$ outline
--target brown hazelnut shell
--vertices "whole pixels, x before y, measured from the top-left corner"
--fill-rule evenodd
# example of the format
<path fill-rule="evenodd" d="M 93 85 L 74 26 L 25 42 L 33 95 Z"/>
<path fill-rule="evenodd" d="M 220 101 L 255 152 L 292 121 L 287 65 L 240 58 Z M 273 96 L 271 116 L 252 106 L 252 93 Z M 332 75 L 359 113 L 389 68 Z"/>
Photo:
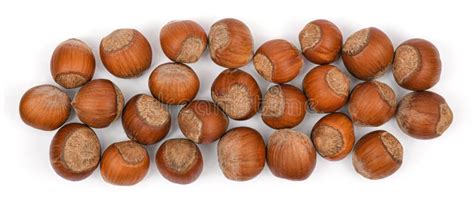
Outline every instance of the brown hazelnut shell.
<path fill-rule="evenodd" d="M 197 62 L 205 50 L 207 46 L 207 36 L 205 31 L 199 24 L 194 21 L 190 20 L 181 20 L 177 21 L 172 21 L 163 26 L 160 33 L 160 43 L 164 53 L 168 58 L 175 62 L 186 63 L 192 63 Z"/>
<path fill-rule="evenodd" d="M 352 150 L 355 140 L 354 131 L 354 127 L 351 119 L 343 113 L 337 112 L 326 115 L 322 118 L 316 123 L 312 129 L 311 136 L 312 141 L 315 146 L 317 152 L 324 158 L 329 160 L 334 161 L 340 160 L 346 157 Z"/>
<path fill-rule="evenodd" d="M 163 176 L 168 180 L 174 183 L 181 184 L 188 184 L 194 182 L 200 175 L 202 171 L 203 165 L 203 161 L 201 153 L 198 147 L 191 140 L 185 139 L 169 139 L 162 144 L 158 150 L 155 158 L 158 169 Z"/>
<path fill-rule="evenodd" d="M 135 142 L 131 141 L 121 141 L 123 142 L 118 142 L 111 145 L 105 150 L 103 154 L 102 159 L 100 166 L 101 174 L 104 180 L 109 183 L 117 185 L 133 185 L 141 181 L 146 175 L 148 171 L 149 167 L 150 160 L 146 149 L 141 145 Z"/>
<path fill-rule="evenodd" d="M 259 47 L 255 54 L 253 61 L 254 66 L 257 71 L 265 80 L 276 83 L 285 83 L 290 81 L 294 79 L 300 72 L 304 62 L 303 58 L 299 50 L 293 45 L 287 41 L 282 39 L 274 39 L 266 42 Z"/>
<path fill-rule="evenodd" d="M 151 96 L 143 94 L 138 94 L 131 98 L 127 103 L 122 114 L 122 124 L 126 134 L 132 140 L 144 145 L 155 144 L 166 136 L 170 130 L 171 122 L 171 116 L 167 107 Z"/>
<path fill-rule="evenodd" d="M 308 100 L 310 108 L 315 111 L 321 113 L 327 113 L 334 112 L 338 110 L 344 106 L 347 102 L 349 96 L 350 90 L 351 81 L 349 77 L 336 67 L 332 65 L 322 65 L 314 68 L 304 77 L 303 82 L 303 89 Z"/>
<path fill-rule="evenodd" d="M 181 110 L 178 115 L 178 121 L 179 127 L 184 135 L 189 139 L 196 143 L 201 144 L 209 144 L 217 140 L 224 134 L 228 127 L 229 121 L 226 115 L 218 106 L 213 103 L 209 101 L 203 100 L 194 100 L 189 103 L 184 107 Z"/>
<path fill-rule="evenodd" d="M 453 120 L 453 113 L 443 97 L 433 92 L 427 91 L 421 92 L 413 92 L 408 94 L 403 97 L 398 106 L 396 117 L 398 124 L 402 131 L 412 137 L 419 139 L 432 139 L 441 136 L 451 124 Z"/>
<path fill-rule="evenodd" d="M 228 18 L 217 21 L 212 25 L 208 35 L 209 43 L 209 47 L 211 59 L 217 64 L 223 67 L 230 68 L 238 68 L 248 64 L 251 60 L 253 56 L 253 40 L 252 35 L 249 28 L 242 22 L 236 19 Z"/>
<path fill-rule="evenodd" d="M 100 56 L 103 63 L 107 70 L 116 77 L 123 78 L 130 78 L 139 76 L 150 67 L 152 59 L 152 49 L 147 39 L 138 31 L 134 29 L 117 29 L 102 39 L 100 45 Z"/>
<path fill-rule="evenodd" d="M 261 117 L 264 123 L 270 127 L 276 129 L 288 128 L 292 128 L 296 126 L 301 123 L 305 116 L 306 112 L 306 98 L 302 91 L 295 87 L 286 83 L 281 85 L 277 85 L 270 87 L 264 97 L 262 102 L 262 106 Z"/>
<path fill-rule="evenodd" d="M 86 125 L 77 123 L 71 123 L 64 126 L 56 133 L 51 142 L 50 149 L 50 161 L 52 166 L 56 173 L 65 179 L 72 181 L 77 181 L 85 179 L 92 174 L 99 164 L 101 153 L 101 148 L 99 140 L 94 131 Z"/>
<path fill-rule="evenodd" d="M 83 85 L 91 80 L 94 74 L 95 70 L 95 59 L 92 51 L 88 45 L 84 42 L 78 39 L 73 38 L 65 41 L 59 44 L 54 51 L 51 59 L 50 66 L 51 74 L 56 83 L 67 89 L 79 87 Z"/>
<path fill-rule="evenodd" d="M 441 62 L 438 50 L 433 44 L 426 40 L 420 39 L 411 39 L 402 43 L 395 52 L 393 67 L 393 74 L 396 81 L 403 88 L 416 91 L 420 91 L 428 89 L 434 86 L 439 81 L 441 72 Z"/>
<path fill-rule="evenodd" d="M 358 173 L 366 178 L 374 180 L 384 178 L 390 176 L 398 170 L 402 164 L 403 158 L 403 148 L 401 144 L 393 135 L 386 131 L 378 130 L 369 133 L 362 137 L 355 145 L 352 160 L 354 168 Z"/>
<path fill-rule="evenodd" d="M 219 141 L 217 148 L 218 152 L 218 159 L 221 170 L 226 178 L 237 181 L 243 181 L 250 180 L 260 174 L 264 167 L 266 156 L 265 157 L 266 149 L 264 139 L 256 130 L 248 127 L 238 127 L 229 130 Z"/>
<path fill-rule="evenodd" d="M 350 73 L 354 75 L 357 79 L 368 81 L 382 76 L 388 69 L 392 61 L 394 50 L 391 41 L 385 33 L 374 27 L 370 27 L 365 29 L 360 30 L 349 37 L 344 44 L 342 50 L 342 57 L 344 64 Z"/>
<path fill-rule="evenodd" d="M 122 94 L 120 90 L 114 83 L 109 80 L 105 79 L 96 79 L 89 82 L 79 89 L 71 103 L 78 116 L 81 121 L 91 127 L 98 128 L 104 128 L 108 126 L 115 120 L 119 117 L 122 111 L 124 103 L 124 99 Z"/>
<path fill-rule="evenodd" d="M 328 64 L 335 61 L 339 56 L 342 46 L 343 39 L 342 34 L 338 27 L 333 23 L 327 20 L 321 19 L 315 20 L 307 24 L 299 34 L 299 40 L 301 48 L 303 54 L 310 62 L 321 65 Z"/>
<path fill-rule="evenodd" d="M 24 123 L 34 128 L 46 131 L 51 131 L 56 129 L 63 125 L 67 120 L 70 114 L 71 109 L 70 100 L 67 94 L 60 89 L 55 86 L 45 84 L 47 85 L 42 85 L 36 86 L 32 88 L 25 92 L 20 101 L 19 108 L 20 116 Z"/>
<path fill-rule="evenodd" d="M 211 95 L 214 102 L 231 118 L 235 120 L 245 120 L 250 118 L 256 114 L 259 108 L 262 95 L 259 86 L 253 77 L 249 74 L 239 69 L 226 69 L 218 75 L 218 76 L 214 81 L 211 88 Z"/>
<path fill-rule="evenodd" d="M 149 77 L 149 81 L 148 85 L 153 96 L 163 103 L 173 105 L 177 105 L 184 104 L 194 99 L 198 92 L 200 84 L 199 79 L 196 73 L 188 66 L 184 64 L 176 63 L 164 63 L 155 68 Z"/>
<path fill-rule="evenodd" d="M 355 124 L 361 126 L 379 126 L 390 120 L 394 116 L 396 112 L 397 104 L 396 96 L 394 92 L 387 84 L 377 81 L 367 81 L 359 84 L 352 90 L 348 105 L 348 110 Z"/>
<path fill-rule="evenodd" d="M 308 178 L 314 170 L 316 163 L 316 152 L 310 138 L 301 132 L 288 129 L 284 129 L 273 132 L 269 139 L 267 147 L 267 163 L 273 175 L 285 179 L 298 181 Z"/>

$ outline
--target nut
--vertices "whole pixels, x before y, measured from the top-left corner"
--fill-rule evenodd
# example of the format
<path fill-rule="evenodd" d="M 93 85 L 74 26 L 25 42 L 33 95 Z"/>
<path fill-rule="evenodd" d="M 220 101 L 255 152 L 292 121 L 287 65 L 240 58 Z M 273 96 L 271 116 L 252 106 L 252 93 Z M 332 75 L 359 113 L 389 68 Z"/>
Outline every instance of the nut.
<path fill-rule="evenodd" d="M 201 100 L 194 100 L 181 109 L 178 115 L 178 123 L 181 130 L 184 135 L 189 139 L 196 143 L 201 144 L 209 144 L 215 141 L 221 137 L 225 132 L 229 123 L 227 116 L 221 110 L 218 106 L 213 103 L 209 101 Z"/>
<path fill-rule="evenodd" d="M 398 111 L 396 117 L 398 124 L 402 131 L 411 136 L 418 139 L 432 139 L 441 136 L 451 124 L 453 120 L 453 113 L 443 97 L 433 92 L 425 91 L 421 92 L 413 92 L 406 95 L 402 98 L 398 107 Z"/>
<path fill-rule="evenodd" d="M 277 129 L 288 128 L 292 128 L 298 125 L 304 119 L 306 111 L 306 98 L 302 91 L 295 87 L 287 84 L 277 85 L 273 86 L 268 90 L 263 99 L 262 104 L 262 110 L 261 115 L 263 122 L 272 128 Z"/>
<path fill-rule="evenodd" d="M 167 24 L 161 29 L 160 36 L 160 41 L 163 51 L 168 58 L 175 62 L 186 63 L 192 63 L 197 62 L 203 53 L 207 46 L 207 37 L 205 32 L 203 28 L 197 23 L 193 21 L 189 20 L 184 20 L 180 21 L 172 21 Z"/>
<path fill-rule="evenodd" d="M 91 80 L 94 74 L 95 70 L 95 59 L 92 51 L 87 44 L 80 40 L 73 38 L 74 39 L 69 39 L 59 44 L 54 51 L 51 60 L 51 73 L 53 78 L 57 83 L 63 87 L 68 89 L 73 88 L 79 87 L 83 85 Z"/>
<path fill-rule="evenodd" d="M 337 26 L 328 20 L 321 19 L 319 20 L 314 20 L 307 24 L 299 34 L 299 40 L 303 54 L 306 58 L 313 63 L 322 65 L 331 63 L 335 61 L 339 56 L 342 46 L 342 34 Z"/>

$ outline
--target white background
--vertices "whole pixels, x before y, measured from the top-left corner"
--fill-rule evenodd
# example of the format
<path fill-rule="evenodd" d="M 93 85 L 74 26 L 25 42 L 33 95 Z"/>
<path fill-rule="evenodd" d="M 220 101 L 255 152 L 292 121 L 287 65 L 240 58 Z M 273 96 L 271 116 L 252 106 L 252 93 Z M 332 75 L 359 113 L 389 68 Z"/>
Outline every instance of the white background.
<path fill-rule="evenodd" d="M 275 195 L 316 196 L 339 195 L 391 196 L 408 195 L 450 195 L 455 194 L 472 195 L 472 178 L 474 174 L 473 144 L 474 136 L 473 49 L 473 29 L 471 20 L 474 16 L 471 5 L 453 1 L 444 1 L 447 3 L 403 1 L 378 2 L 359 1 L 320 1 L 314 0 L 303 2 L 294 0 L 278 3 L 274 1 L 210 1 L 204 0 L 181 2 L 176 0 L 147 2 L 134 0 L 124 1 L 30 1 L 19 0 L 0 3 L 0 38 L 1 98 L 0 186 L 0 196 L 14 195 L 87 196 L 111 195 L 116 196 L 145 195 L 158 196 L 207 195 L 216 196 Z M 417 37 L 428 39 L 438 47 L 443 63 L 442 79 L 432 90 L 444 96 L 454 113 L 454 122 L 444 135 L 437 139 L 426 141 L 416 140 L 408 137 L 399 130 L 394 119 L 379 128 L 392 132 L 403 144 L 405 151 L 403 165 L 394 175 L 379 181 L 366 180 L 353 170 L 350 156 L 341 161 L 335 162 L 326 161 L 319 156 L 314 174 L 305 181 L 293 182 L 273 177 L 267 166 L 257 178 L 246 182 L 233 182 L 225 179 L 218 166 L 216 155 L 216 143 L 200 147 L 205 159 L 205 167 L 199 179 L 192 184 L 183 186 L 170 183 L 159 174 L 153 159 L 148 174 L 143 181 L 133 187 L 119 187 L 103 182 L 98 169 L 84 181 L 70 182 L 56 175 L 49 163 L 49 144 L 55 132 L 45 132 L 33 129 L 22 123 L 18 113 L 18 103 L 23 93 L 32 86 L 48 83 L 55 84 L 50 75 L 49 66 L 50 57 L 57 44 L 71 37 L 82 39 L 91 46 L 96 56 L 97 66 L 94 78 L 109 78 L 119 86 L 127 99 L 138 93 L 148 93 L 147 80 L 150 73 L 157 65 L 169 61 L 163 54 L 158 41 L 159 29 L 170 20 L 181 19 L 192 19 L 197 21 L 208 31 L 213 22 L 226 17 L 233 17 L 244 21 L 250 28 L 254 37 L 255 49 L 266 40 L 278 38 L 286 39 L 298 46 L 297 35 L 305 24 L 311 20 L 323 18 L 331 20 L 339 26 L 345 38 L 353 32 L 364 27 L 375 26 L 386 32 L 396 46 L 407 39 Z M 152 66 L 143 76 L 137 79 L 121 79 L 114 77 L 105 70 L 98 56 L 98 46 L 100 39 L 115 29 L 125 27 L 138 29 L 148 38 L 153 47 L 154 56 Z M 199 62 L 191 65 L 202 79 L 198 99 L 210 99 L 210 87 L 213 79 L 224 69 L 211 62 L 207 51 Z M 99 136 L 103 149 L 114 142 L 127 139 L 120 122 L 116 121 L 108 128 L 95 130 Z M 232 121 L 231 126 L 250 126 L 258 130 L 267 139 L 272 130 L 263 124 L 258 114 L 250 120 L 240 122 Z M 308 113 L 303 123 L 296 128 L 308 134 L 312 126 L 322 115 Z M 380 79 L 393 87 L 399 98 L 407 92 L 396 86 L 390 71 Z M 256 77 L 263 92 L 269 85 L 256 72 L 251 64 L 242 68 Z M 316 65 L 306 62 L 301 75 L 290 83 L 301 87 L 302 76 Z M 167 138 L 183 137 L 175 122 Z M 357 138 L 375 129 L 356 127 Z M 147 148 L 152 159 L 158 146 L 154 145 Z M 340 60 L 334 63 L 347 73 Z M 172 111 L 174 119 L 180 107 L 174 107 Z M 73 115 L 68 122 L 78 122 L 77 118 Z M 72 97 L 77 90 L 66 91 Z"/>

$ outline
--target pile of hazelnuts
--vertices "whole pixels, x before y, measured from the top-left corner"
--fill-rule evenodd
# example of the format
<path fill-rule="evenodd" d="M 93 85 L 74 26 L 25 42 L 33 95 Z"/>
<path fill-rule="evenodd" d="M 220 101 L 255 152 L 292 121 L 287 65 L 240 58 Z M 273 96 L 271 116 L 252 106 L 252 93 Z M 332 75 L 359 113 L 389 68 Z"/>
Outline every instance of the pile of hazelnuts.
<path fill-rule="evenodd" d="M 148 171 L 150 159 L 144 145 L 156 144 L 167 136 L 172 119 L 167 105 L 183 105 L 176 119 L 185 138 L 165 140 L 160 146 L 155 157 L 158 170 L 169 181 L 180 184 L 189 184 L 199 177 L 203 167 L 203 157 L 197 144 L 209 144 L 218 140 L 217 155 L 222 172 L 229 180 L 244 181 L 256 177 L 262 170 L 266 163 L 275 176 L 291 180 L 303 180 L 310 176 L 316 164 L 316 152 L 329 161 L 341 160 L 352 152 L 352 162 L 356 172 L 369 179 L 379 179 L 389 176 L 399 169 L 403 160 L 403 145 L 389 131 L 379 130 L 368 133 L 355 143 L 354 125 L 376 127 L 385 123 L 395 116 L 401 130 L 410 136 L 420 139 L 431 139 L 439 136 L 452 124 L 453 114 L 443 97 L 427 90 L 439 81 L 441 69 L 439 53 L 434 45 L 424 39 L 409 39 L 395 49 L 385 32 L 373 27 L 362 29 L 352 34 L 343 43 L 343 36 L 336 25 L 326 20 L 316 20 L 307 24 L 299 34 L 301 50 L 286 40 L 278 39 L 265 42 L 255 52 L 251 32 L 245 24 L 235 19 L 222 19 L 212 25 L 208 35 L 198 23 L 188 20 L 170 22 L 161 29 L 160 43 L 164 53 L 172 62 L 158 65 L 150 75 L 148 83 L 151 94 L 137 94 L 126 102 L 119 87 L 107 79 L 93 79 L 96 64 L 93 52 L 83 40 L 68 39 L 57 46 L 51 58 L 51 73 L 55 82 L 66 89 L 79 88 L 72 101 L 63 90 L 53 85 L 39 85 L 28 90 L 21 99 L 19 108 L 22 120 L 32 127 L 47 131 L 59 129 L 52 140 L 50 148 L 50 162 L 56 173 L 65 179 L 75 181 L 85 179 L 99 166 L 104 181 L 119 185 L 133 185 L 142 180 Z M 100 60 L 110 73 L 119 78 L 137 78 L 149 68 L 152 61 L 152 49 L 146 38 L 136 29 L 118 29 L 103 38 L 100 44 Z M 197 62 L 208 47 L 210 56 L 214 63 L 226 68 L 213 82 L 211 90 L 212 101 L 194 99 L 199 90 L 201 80 L 188 64 Z M 100 141 L 92 128 L 104 128 L 120 117 L 124 131 L 130 140 L 113 143 L 102 154 Z M 264 123 L 275 130 L 266 144 L 260 132 L 248 127 L 239 127 L 228 130 L 229 119 L 246 120 L 254 116 L 259 111 Z M 314 125 L 310 137 L 302 132 L 292 129 L 302 122 L 308 107 L 313 111 L 327 114 Z M 397 97 L 390 86 L 375 79 L 387 72 L 391 67 L 394 78 L 400 86 L 411 91 L 397 103 Z M 252 60 L 257 73 L 266 80 L 275 83 L 263 96 L 254 77 L 238 68 L 247 65 Z M 319 65 L 310 70 L 304 78 L 301 89 L 286 83 L 296 78 L 304 65 L 303 55 L 308 61 Z M 340 55 L 347 70 L 355 77 L 363 81 L 351 89 L 351 78 L 332 64 Z M 70 116 L 72 107 L 82 123 L 70 123 L 63 126 Z M 349 115 L 338 112 L 347 102 Z"/>

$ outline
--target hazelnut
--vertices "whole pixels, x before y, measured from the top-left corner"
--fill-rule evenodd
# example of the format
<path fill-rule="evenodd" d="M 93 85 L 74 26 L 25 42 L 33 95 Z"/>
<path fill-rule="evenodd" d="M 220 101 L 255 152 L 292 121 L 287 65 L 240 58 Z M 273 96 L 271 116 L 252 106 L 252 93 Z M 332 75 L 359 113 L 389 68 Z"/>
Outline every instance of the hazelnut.
<path fill-rule="evenodd" d="M 303 89 L 308 100 L 310 108 L 316 112 L 325 113 L 335 112 L 341 108 L 345 105 L 348 99 L 350 90 L 350 86 L 351 82 L 350 78 L 339 69 L 332 65 L 322 65 L 314 68 L 304 77 L 303 82 Z"/>
<path fill-rule="evenodd" d="M 345 65 L 349 72 L 359 79 L 368 81 L 379 77 L 383 75 L 389 67 L 390 63 L 392 62 L 394 50 L 391 41 L 385 33 L 374 27 L 370 27 L 357 31 L 348 38 L 344 44 L 342 50 L 342 58 Z"/>
<path fill-rule="evenodd" d="M 95 59 L 92 51 L 87 44 L 80 40 L 73 38 L 74 39 L 69 39 L 59 44 L 54 51 L 51 60 L 51 73 L 54 80 L 60 85 L 65 88 L 75 88 L 83 85 L 92 79 L 95 71 Z"/>
<path fill-rule="evenodd" d="M 19 110 L 21 118 L 23 122 L 32 127 L 38 129 L 47 131 L 51 131 L 57 129 L 66 122 L 69 116 L 71 108 L 70 100 L 67 94 L 60 89 L 52 85 L 40 85 L 32 88 L 25 92 L 21 99 L 19 106 Z"/>
<path fill-rule="evenodd" d="M 393 135 L 386 131 L 378 130 L 369 133 L 362 137 L 355 145 L 352 160 L 354 168 L 361 175 L 371 180 L 381 179 L 390 176 L 400 168 L 403 160 L 403 148 L 401 144 Z"/>
<path fill-rule="evenodd" d="M 352 91 L 349 101 L 348 106 L 348 110 L 355 124 L 362 126 L 379 126 L 390 120 L 395 113 L 397 105 L 396 96 L 394 92 L 387 84 L 377 81 L 368 81 L 356 85 Z"/>
<path fill-rule="evenodd" d="M 253 61 L 256 70 L 265 80 L 276 83 L 285 83 L 290 81 L 296 77 L 299 73 L 303 65 L 304 61 L 301 55 L 299 50 L 293 45 L 287 41 L 279 39 L 268 41 L 260 46 L 255 55 Z"/>
<path fill-rule="evenodd" d="M 135 142 L 131 141 L 121 141 L 123 142 L 118 142 L 111 145 L 105 150 L 103 154 L 102 159 L 100 166 L 101 174 L 104 180 L 112 184 L 119 185 L 133 185 L 141 181 L 146 175 L 148 171 L 149 167 L 150 160 L 146 149 L 141 145 Z"/>
<path fill-rule="evenodd" d="M 321 19 L 319 20 L 314 20 L 307 24 L 299 34 L 299 40 L 303 54 L 306 58 L 313 63 L 318 64 L 328 64 L 335 61 L 339 56 L 342 46 L 342 34 L 338 27 L 334 24 L 327 20 Z"/>
<path fill-rule="evenodd" d="M 214 81 L 211 88 L 211 95 L 214 102 L 231 118 L 237 120 L 245 120 L 250 118 L 256 114 L 259 108 L 261 97 L 261 92 L 255 79 L 249 74 L 239 69 L 227 69 L 220 73 Z"/>
<path fill-rule="evenodd" d="M 152 60 L 152 49 L 147 39 L 138 31 L 134 29 L 119 29 L 114 31 L 102 39 L 100 45 L 100 56 L 103 63 L 107 70 L 116 77 L 125 78 L 138 77 L 146 70 L 149 68 Z"/>
<path fill-rule="evenodd" d="M 284 179 L 293 180 L 303 180 L 309 177 L 314 169 L 316 164 L 316 152 L 310 138 L 301 132 L 288 129 L 281 129 L 283 130 L 278 130 L 271 134 L 267 147 L 267 163 L 272 173 L 276 176 Z"/>
<path fill-rule="evenodd" d="M 219 140 L 218 147 L 218 159 L 221 170 L 227 179 L 238 181 L 244 181 L 249 180 L 257 176 L 263 169 L 265 165 L 265 143 L 262 136 L 254 129 L 247 127 L 238 127 L 230 130 Z"/>
<path fill-rule="evenodd" d="M 191 140 L 185 139 L 171 139 L 164 142 L 159 148 L 156 154 L 156 164 L 161 174 L 168 180 L 174 183 L 181 184 L 188 184 L 194 182 L 200 175 L 202 171 L 203 165 L 203 161 L 201 153 L 199 149 Z"/>
<path fill-rule="evenodd" d="M 199 88 L 200 84 L 199 79 L 195 72 L 188 66 L 184 64 L 176 63 L 166 63 L 160 65 L 154 69 L 150 76 L 148 85 L 153 96 L 163 103 L 167 104 L 176 105 L 184 104 L 192 100 L 197 95 Z"/>
<path fill-rule="evenodd" d="M 223 67 L 230 68 L 236 68 L 241 67 L 249 63 L 253 56 L 253 41 L 251 33 L 249 29 L 245 24 L 238 20 L 230 18 L 226 18 L 218 21 L 212 25 L 209 34 L 209 41 L 210 55 L 212 60 L 217 64 Z"/>
<path fill-rule="evenodd" d="M 128 137 L 138 143 L 147 145 L 156 143 L 165 137 L 169 131 L 171 123 L 171 118 L 167 107 L 151 96 L 143 94 L 138 94 L 131 98 L 127 103 L 122 114 L 122 125 Z"/>
<path fill-rule="evenodd" d="M 189 103 L 184 107 L 181 110 L 178 115 L 178 121 L 179 127 L 184 135 L 189 139 L 196 143 L 203 144 L 209 144 L 215 141 L 221 137 L 225 132 L 228 126 L 229 122 L 227 116 L 221 110 L 218 106 L 213 103 L 209 101 L 201 100 L 194 100 Z"/>
<path fill-rule="evenodd" d="M 337 112 L 335 113 L 329 114 L 320 119 L 314 126 L 311 133 L 312 142 L 314 143 L 316 150 L 323 158 L 334 161 L 340 160 L 346 157 L 351 151 L 353 147 L 355 139 L 354 134 L 354 127 L 351 119 L 343 113 Z"/>
<path fill-rule="evenodd" d="M 181 21 L 172 21 L 167 24 L 161 29 L 160 36 L 160 43 L 164 53 L 168 58 L 175 62 L 186 63 L 192 63 L 197 62 L 203 53 L 207 46 L 207 36 L 203 28 L 197 23 L 193 21 L 189 20 L 183 20 Z"/>
<path fill-rule="evenodd" d="M 402 131 L 411 136 L 418 139 L 432 139 L 438 137 L 443 134 L 453 121 L 453 113 L 443 97 L 433 92 L 424 91 L 422 92 L 413 92 L 405 95 L 399 103 L 398 110 L 396 117 L 398 124 Z"/>
<path fill-rule="evenodd" d="M 428 89 L 434 86 L 439 80 L 441 72 L 441 62 L 438 51 L 434 45 L 428 41 L 421 39 L 412 39 L 404 42 L 396 49 L 393 66 L 393 75 L 399 85 L 406 89 L 420 91 Z"/>
<path fill-rule="evenodd" d="M 261 117 L 265 124 L 274 129 L 291 128 L 296 126 L 304 119 L 306 111 L 306 98 L 302 91 L 295 87 L 291 85 L 285 84 L 280 85 L 275 85 L 270 88 L 265 95 L 262 102 L 262 108 Z"/>
<path fill-rule="evenodd" d="M 109 80 L 105 79 L 96 79 L 89 82 L 82 87 L 77 93 L 71 103 L 78 116 L 81 121 L 91 127 L 98 128 L 104 128 L 111 124 L 115 120 L 119 117 L 121 112 L 123 108 L 124 100 L 123 96 L 120 90 L 114 83 Z"/>
<path fill-rule="evenodd" d="M 56 173 L 65 179 L 73 181 L 77 181 L 82 180 L 90 176 L 97 167 L 99 163 L 101 152 L 100 143 L 98 137 L 92 129 L 85 125 L 77 123 L 71 123 L 64 126 L 60 129 L 58 131 L 53 138 L 50 147 L 50 161 L 52 166 Z"/>

